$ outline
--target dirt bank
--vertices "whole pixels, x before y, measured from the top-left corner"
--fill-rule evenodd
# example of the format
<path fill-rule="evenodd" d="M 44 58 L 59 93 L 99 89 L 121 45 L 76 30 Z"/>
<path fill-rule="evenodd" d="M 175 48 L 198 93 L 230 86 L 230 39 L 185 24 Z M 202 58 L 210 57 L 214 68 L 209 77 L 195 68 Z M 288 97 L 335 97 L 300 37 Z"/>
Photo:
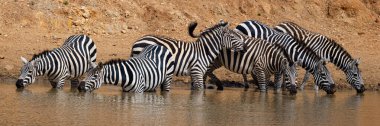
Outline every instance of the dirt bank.
<path fill-rule="evenodd" d="M 0 0 L 0 55 L 0 76 L 4 78 L 17 78 L 21 64 L 19 56 L 31 58 L 33 54 L 48 49 L 59 47 L 67 37 L 73 34 L 83 33 L 91 36 L 97 44 L 98 50 L 98 61 L 105 61 L 112 58 L 125 58 L 129 56 L 131 44 L 138 38 L 146 34 L 159 34 L 190 41 L 194 40 L 187 35 L 187 24 L 191 21 L 199 21 L 198 31 L 212 25 L 221 18 L 232 23 L 231 29 L 243 21 L 249 19 L 259 20 L 272 26 L 282 21 L 293 21 L 306 28 L 326 35 L 334 39 L 347 49 L 351 55 L 361 61 L 360 67 L 366 84 L 376 85 L 380 82 L 379 78 L 380 64 L 379 46 L 380 34 L 380 3 L 376 0 L 310 0 L 306 1 L 300 0 L 278 0 L 274 2 L 270 0 L 263 0 L 259 2 L 248 0 L 222 0 L 214 1 L 194 0 L 190 1 L 178 0 L 159 0 L 155 1 L 147 0 L 134 1 L 120 0 L 106 0 L 102 1 L 92 0 Z M 218 69 L 216 74 L 226 80 L 242 81 L 240 75 L 231 73 L 224 69 Z M 341 71 L 336 71 L 334 67 L 330 64 L 334 79 L 337 84 L 347 85 L 345 77 Z M 187 77 L 179 78 L 179 80 L 190 81 Z"/>

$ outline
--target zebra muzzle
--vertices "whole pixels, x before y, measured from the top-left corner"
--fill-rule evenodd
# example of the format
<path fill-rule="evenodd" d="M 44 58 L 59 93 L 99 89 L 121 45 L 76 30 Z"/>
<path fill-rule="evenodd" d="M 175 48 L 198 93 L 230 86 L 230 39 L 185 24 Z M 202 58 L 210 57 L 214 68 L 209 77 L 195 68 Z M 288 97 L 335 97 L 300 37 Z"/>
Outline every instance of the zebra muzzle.
<path fill-rule="evenodd" d="M 357 87 L 356 90 L 358 94 L 360 94 L 364 92 L 366 90 L 364 85 L 361 85 Z"/>
<path fill-rule="evenodd" d="M 80 83 L 78 87 L 78 90 L 81 91 L 86 91 L 85 82 L 83 81 L 81 82 Z"/>
<path fill-rule="evenodd" d="M 19 88 L 23 88 L 24 87 L 23 83 L 23 79 L 18 79 L 16 82 L 16 87 Z"/>

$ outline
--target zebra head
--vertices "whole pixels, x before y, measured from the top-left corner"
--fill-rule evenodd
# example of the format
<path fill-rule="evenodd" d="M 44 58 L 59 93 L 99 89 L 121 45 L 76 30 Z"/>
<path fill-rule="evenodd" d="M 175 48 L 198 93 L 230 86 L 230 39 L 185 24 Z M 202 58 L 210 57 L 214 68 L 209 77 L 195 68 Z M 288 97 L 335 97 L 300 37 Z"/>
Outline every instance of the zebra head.
<path fill-rule="evenodd" d="M 313 76 L 315 76 L 315 82 L 318 86 L 324 90 L 329 94 L 331 94 L 335 93 L 335 84 L 332 78 L 331 74 L 325 65 L 326 64 L 324 60 L 320 60 L 315 66 L 315 67 L 314 71 Z"/>
<path fill-rule="evenodd" d="M 221 40 L 219 40 L 223 48 L 230 49 L 234 51 L 239 51 L 243 53 L 246 52 L 247 48 L 246 44 L 244 42 L 245 39 L 235 31 L 230 29 L 229 28 L 229 23 L 222 20 L 220 20 L 220 22 L 214 26 L 203 31 L 200 35 L 194 35 L 193 31 L 194 31 L 197 25 L 197 22 L 191 22 L 188 27 L 188 32 L 190 36 L 194 38 L 198 38 L 203 35 L 208 34 L 210 35 L 208 36 L 220 36 L 220 39 Z M 212 38 L 208 37 L 204 39 L 219 39 L 219 38 Z"/>
<path fill-rule="evenodd" d="M 229 24 L 227 23 L 222 29 L 222 46 L 227 49 L 231 49 L 233 51 L 245 53 L 247 51 L 247 47 L 244 41 L 245 40 L 244 38 L 246 37 L 243 37 L 236 31 L 228 28 Z"/>
<path fill-rule="evenodd" d="M 91 91 L 99 88 L 104 82 L 104 68 L 102 63 L 100 61 L 99 65 L 93 68 L 88 71 L 85 77 L 80 83 L 80 84 L 78 88 L 79 91 Z"/>
<path fill-rule="evenodd" d="M 295 63 L 289 63 L 289 61 L 285 60 L 283 60 L 281 65 L 282 65 L 284 77 L 284 82 L 286 87 L 290 92 L 291 94 L 295 94 L 297 93 L 296 78 L 296 68 Z"/>
<path fill-rule="evenodd" d="M 346 76 L 348 81 L 350 84 L 351 85 L 356 89 L 358 93 L 362 93 L 366 90 L 364 86 L 364 82 L 359 69 L 358 66 L 360 62 L 359 63 L 359 59 L 354 59 L 356 60 L 351 60 L 348 64 L 348 66 L 346 70 L 344 71 L 347 76 Z"/>
<path fill-rule="evenodd" d="M 20 71 L 20 75 L 16 83 L 16 87 L 18 88 L 22 88 L 26 86 L 35 82 L 36 77 L 42 74 L 40 70 L 39 72 L 40 62 L 41 64 L 41 59 L 39 58 L 34 59 L 30 61 L 23 57 L 21 57 L 21 60 L 24 65 L 22 67 Z"/>

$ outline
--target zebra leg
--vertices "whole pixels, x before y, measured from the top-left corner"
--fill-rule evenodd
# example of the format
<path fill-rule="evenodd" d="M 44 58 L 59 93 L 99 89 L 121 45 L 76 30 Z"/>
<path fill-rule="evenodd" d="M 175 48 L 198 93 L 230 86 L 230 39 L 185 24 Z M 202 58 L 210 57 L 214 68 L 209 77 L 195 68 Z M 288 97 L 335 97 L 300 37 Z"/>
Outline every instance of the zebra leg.
<path fill-rule="evenodd" d="M 244 82 L 243 81 L 244 85 L 245 90 L 248 90 L 249 86 L 247 78 L 247 75 L 245 74 L 241 75 L 243 76 L 243 80 Z"/>
<path fill-rule="evenodd" d="M 306 83 L 310 76 L 310 74 L 307 70 L 304 77 L 304 78 L 300 87 L 301 90 L 303 90 L 305 85 L 306 85 Z M 316 86 L 318 87 L 317 84 Z"/>
<path fill-rule="evenodd" d="M 203 78 L 205 77 L 202 77 L 206 74 L 199 74 L 199 72 L 192 72 L 191 76 L 192 84 L 192 90 L 202 90 L 204 89 L 204 85 L 203 81 L 204 83 Z"/>
<path fill-rule="evenodd" d="M 79 80 L 78 79 L 74 79 L 70 81 L 71 85 L 71 88 L 73 88 L 77 89 L 79 85 Z"/>
<path fill-rule="evenodd" d="M 169 91 L 170 89 L 170 85 L 172 81 L 172 76 L 171 75 L 167 75 L 167 76 L 164 83 L 162 84 L 160 88 L 161 88 L 161 91 Z"/>
<path fill-rule="evenodd" d="M 279 73 L 275 73 L 274 80 L 275 85 L 274 86 L 275 91 L 279 91 L 280 90 L 282 86 L 282 82 L 281 78 L 282 76 L 281 75 L 283 74 Z"/>
<path fill-rule="evenodd" d="M 217 89 L 218 90 L 224 90 L 223 84 L 220 80 L 219 77 L 218 79 L 216 75 L 211 72 L 213 71 L 207 71 L 206 75 L 207 73 L 207 77 L 208 75 L 210 77 L 212 81 L 216 83 Z"/>
<path fill-rule="evenodd" d="M 57 82 L 50 81 L 50 83 L 52 87 L 52 88 L 56 88 L 57 86 Z"/>
<path fill-rule="evenodd" d="M 60 89 L 64 86 L 65 81 L 64 83 L 65 79 L 60 79 L 57 84 L 57 87 L 55 88 Z"/>
<path fill-rule="evenodd" d="M 252 72 L 251 76 L 253 79 L 253 80 L 254 85 L 258 86 L 256 87 L 259 88 L 259 84 L 258 83 L 257 78 Z"/>
<path fill-rule="evenodd" d="M 265 71 L 260 67 L 256 67 L 254 70 L 254 75 L 255 73 L 259 86 L 259 88 L 261 92 L 265 92 L 267 91 L 266 88 L 266 83 L 267 79 L 266 78 Z"/>

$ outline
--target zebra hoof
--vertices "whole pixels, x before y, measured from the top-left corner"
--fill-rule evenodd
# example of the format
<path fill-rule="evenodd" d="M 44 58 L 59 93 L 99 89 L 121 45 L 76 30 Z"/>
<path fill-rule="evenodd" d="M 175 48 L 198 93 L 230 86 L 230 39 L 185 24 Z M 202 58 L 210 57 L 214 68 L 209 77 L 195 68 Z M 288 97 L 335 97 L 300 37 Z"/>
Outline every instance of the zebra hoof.
<path fill-rule="evenodd" d="M 244 87 L 245 89 L 249 89 L 249 85 L 247 84 L 245 84 Z"/>
<path fill-rule="evenodd" d="M 214 89 L 214 86 L 207 86 L 206 89 Z M 223 89 L 222 88 L 222 90 L 223 90 Z"/>
<path fill-rule="evenodd" d="M 217 90 L 224 90 L 224 87 L 220 86 L 219 87 L 218 85 Z"/>

